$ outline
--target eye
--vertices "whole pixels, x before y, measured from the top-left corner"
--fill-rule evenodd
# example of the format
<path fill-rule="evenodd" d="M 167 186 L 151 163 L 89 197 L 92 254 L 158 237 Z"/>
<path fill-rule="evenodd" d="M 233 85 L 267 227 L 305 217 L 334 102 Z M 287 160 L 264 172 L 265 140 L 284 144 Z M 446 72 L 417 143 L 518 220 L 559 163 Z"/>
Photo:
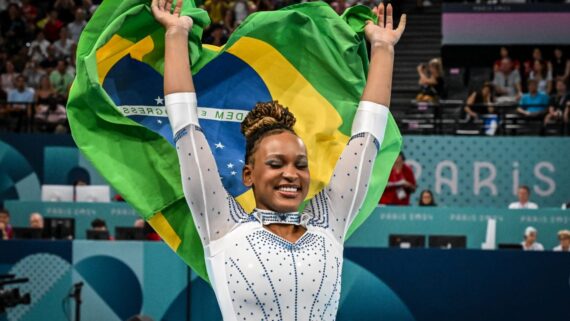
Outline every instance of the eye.
<path fill-rule="evenodd" d="M 266 166 L 267 165 L 272 168 L 275 169 L 279 168 L 283 166 L 282 162 L 278 160 L 270 160 L 266 162 Z"/>
<path fill-rule="evenodd" d="M 308 168 L 308 162 L 305 160 L 301 161 L 299 161 L 296 163 L 296 167 L 299 169 L 304 169 Z"/>

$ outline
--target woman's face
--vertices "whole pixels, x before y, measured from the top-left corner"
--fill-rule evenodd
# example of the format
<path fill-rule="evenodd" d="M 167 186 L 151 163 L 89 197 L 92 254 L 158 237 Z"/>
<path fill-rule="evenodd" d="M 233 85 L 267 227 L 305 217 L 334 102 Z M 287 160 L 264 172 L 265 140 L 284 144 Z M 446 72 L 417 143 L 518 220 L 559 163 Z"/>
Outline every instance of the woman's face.
<path fill-rule="evenodd" d="M 246 186 L 253 187 L 257 208 L 279 212 L 296 212 L 308 193 L 310 178 L 306 148 L 301 139 L 288 131 L 264 137 L 258 144 L 256 150 L 252 157 L 252 163 L 245 166 L 243 172 L 243 182 Z"/>
<path fill-rule="evenodd" d="M 533 59 L 536 60 L 542 60 L 542 54 L 540 49 L 539 48 L 535 48 L 533 51 Z"/>
<path fill-rule="evenodd" d="M 422 204 L 431 204 L 432 202 L 432 197 L 430 193 L 426 192 L 424 192 L 421 197 L 422 199 Z"/>

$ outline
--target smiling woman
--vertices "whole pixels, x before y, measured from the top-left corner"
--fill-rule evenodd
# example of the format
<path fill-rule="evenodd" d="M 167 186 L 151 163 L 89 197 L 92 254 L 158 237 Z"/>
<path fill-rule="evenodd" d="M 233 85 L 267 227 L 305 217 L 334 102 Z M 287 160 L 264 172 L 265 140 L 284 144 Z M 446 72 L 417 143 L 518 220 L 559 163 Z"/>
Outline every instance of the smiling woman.
<path fill-rule="evenodd" d="M 289 110 L 275 101 L 257 104 L 242 122 L 241 130 L 246 138 L 245 164 L 242 175 L 243 184 L 252 188 L 256 204 L 254 211 L 249 215 L 223 187 L 214 158 L 198 121 L 196 96 L 188 61 L 188 33 L 192 26 L 192 19 L 180 15 L 181 0 L 174 7 L 171 1 L 154 0 L 152 7 L 154 17 L 166 28 L 165 41 L 164 87 L 166 107 L 175 138 L 185 195 L 204 248 L 207 271 L 225 320 L 335 320 L 339 303 L 344 238 L 366 195 L 373 166 L 384 137 L 389 110 L 394 48 L 404 30 L 405 15 L 397 29 L 392 28 L 392 8 L 381 5 L 373 10 L 378 18 L 378 25 L 370 22 L 365 27 L 366 38 L 371 44 L 371 62 L 366 86 L 352 125 L 352 136 L 341 155 L 328 185 L 311 199 L 303 211 L 298 211 L 309 190 L 310 178 L 307 149 L 300 137 L 294 131 L 295 118 Z"/>

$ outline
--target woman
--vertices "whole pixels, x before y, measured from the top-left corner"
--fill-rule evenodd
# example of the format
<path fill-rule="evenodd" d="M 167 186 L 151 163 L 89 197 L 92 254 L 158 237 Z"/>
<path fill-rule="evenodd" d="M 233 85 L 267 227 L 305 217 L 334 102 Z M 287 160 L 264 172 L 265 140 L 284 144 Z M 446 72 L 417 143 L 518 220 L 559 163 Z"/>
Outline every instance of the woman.
<path fill-rule="evenodd" d="M 431 191 L 426 189 L 427 190 L 423 190 L 420 195 L 419 206 L 437 206 L 434 199 L 433 195 Z"/>
<path fill-rule="evenodd" d="M 36 127 L 42 131 L 53 131 L 59 125 L 63 125 L 67 119 L 65 107 L 58 102 L 57 94 L 50 81 L 48 75 L 43 75 L 40 80 L 40 84 L 35 93 L 35 100 L 36 108 L 34 117 L 36 123 Z"/>
<path fill-rule="evenodd" d="M 443 76 L 443 67 L 440 59 L 435 58 L 429 61 L 427 68 L 425 64 L 418 65 L 417 70 L 419 78 L 418 82 L 421 88 L 420 93 L 417 95 L 416 100 L 422 102 L 433 102 L 445 97 L 445 86 Z"/>
<path fill-rule="evenodd" d="M 495 96 L 493 84 L 489 82 L 485 82 L 481 89 L 470 94 L 466 101 L 466 105 L 464 110 L 469 117 L 473 120 L 478 119 L 482 115 L 491 114 L 495 113 L 493 106 L 495 102 Z"/>
<path fill-rule="evenodd" d="M 552 89 L 552 73 L 549 69 L 548 65 L 545 61 L 539 60 L 535 60 L 533 64 L 533 68 L 529 75 L 529 79 L 536 80 L 538 85 L 538 91 L 549 95 Z"/>
<path fill-rule="evenodd" d="M 241 129 L 246 138 L 246 157 L 242 177 L 243 183 L 253 189 L 257 208 L 249 216 L 225 190 L 220 180 L 215 161 L 198 123 L 195 90 L 190 72 L 187 38 L 193 22 L 189 17 L 180 17 L 181 1 L 177 3 L 171 15 L 171 1 L 153 0 L 152 9 L 154 16 L 166 28 L 165 39 L 164 89 L 167 109 L 178 152 L 185 195 L 204 248 L 208 274 L 222 312 L 224 320 L 315 320 L 334 320 L 339 303 L 343 245 L 346 231 L 357 213 L 365 195 L 374 160 L 382 141 L 389 111 L 391 81 L 394 56 L 394 47 L 404 30 L 405 16 L 396 30 L 392 28 L 392 7 L 387 7 L 386 27 L 384 27 L 384 5 L 374 9 L 379 18 L 379 24 L 368 23 L 365 29 L 366 37 L 371 44 L 371 61 L 368 79 L 353 125 L 353 136 L 339 160 L 329 185 L 309 202 L 301 214 L 298 209 L 308 193 L 310 177 L 306 147 L 292 128 L 296 118 L 276 102 L 258 103 L 243 121 Z"/>

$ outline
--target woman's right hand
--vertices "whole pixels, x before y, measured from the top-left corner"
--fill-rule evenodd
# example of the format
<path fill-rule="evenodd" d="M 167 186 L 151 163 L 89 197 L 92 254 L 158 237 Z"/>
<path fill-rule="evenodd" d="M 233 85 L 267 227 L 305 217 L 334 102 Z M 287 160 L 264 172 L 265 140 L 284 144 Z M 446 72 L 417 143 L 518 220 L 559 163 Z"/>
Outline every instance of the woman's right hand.
<path fill-rule="evenodd" d="M 193 24 L 193 20 L 187 16 L 180 16 L 182 5 L 183 0 L 178 0 L 172 12 L 173 4 L 173 0 L 152 0 L 151 8 L 153 15 L 158 22 L 163 25 L 166 31 L 173 30 L 182 30 L 188 33 L 191 29 Z"/>

